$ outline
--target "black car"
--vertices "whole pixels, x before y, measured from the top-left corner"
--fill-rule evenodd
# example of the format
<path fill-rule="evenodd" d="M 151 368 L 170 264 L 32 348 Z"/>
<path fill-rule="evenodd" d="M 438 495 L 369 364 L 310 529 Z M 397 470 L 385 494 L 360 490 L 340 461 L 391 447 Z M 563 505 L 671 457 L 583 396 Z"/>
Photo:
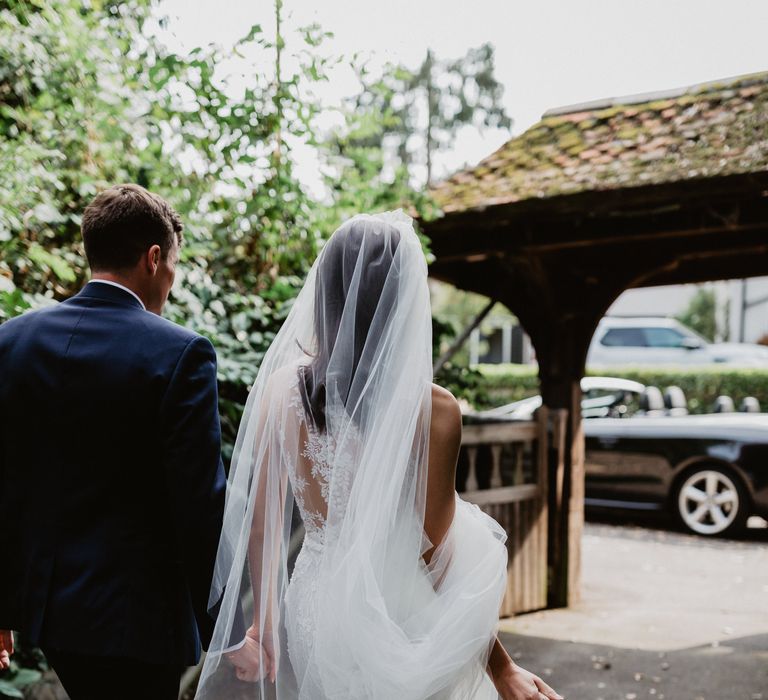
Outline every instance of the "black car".
<path fill-rule="evenodd" d="M 689 415 L 682 390 L 671 386 L 662 394 L 658 388 L 623 379 L 604 377 L 585 377 L 582 381 L 582 408 L 585 443 L 586 506 L 644 510 L 669 510 L 689 531 L 706 536 L 729 535 L 741 529 L 750 515 L 768 516 L 768 413 L 753 412 L 759 407 L 754 399 L 746 400 L 738 412 L 728 397 L 720 397 L 714 413 Z M 530 420 L 542 399 L 536 396 L 488 411 L 471 414 L 466 421 Z"/>

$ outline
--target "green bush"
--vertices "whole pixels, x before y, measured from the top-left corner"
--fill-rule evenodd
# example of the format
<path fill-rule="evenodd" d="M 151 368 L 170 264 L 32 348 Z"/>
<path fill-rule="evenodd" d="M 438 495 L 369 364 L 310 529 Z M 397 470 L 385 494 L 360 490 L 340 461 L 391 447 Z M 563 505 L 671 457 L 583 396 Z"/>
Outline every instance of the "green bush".
<path fill-rule="evenodd" d="M 486 364 L 477 366 L 481 376 L 481 382 L 484 386 L 484 391 L 477 393 L 481 400 L 472 401 L 472 397 L 465 397 L 479 409 L 490 408 L 536 395 L 540 393 L 537 367 L 528 365 L 504 364 Z"/>
<path fill-rule="evenodd" d="M 724 394 L 731 396 L 737 406 L 744 397 L 753 396 L 757 398 L 763 410 L 768 410 L 768 369 L 736 368 L 718 365 L 703 367 L 655 367 L 651 368 L 629 367 L 619 367 L 598 372 L 588 371 L 588 376 L 611 376 L 637 381 L 646 385 L 656 385 L 663 391 L 667 386 L 678 385 L 687 397 L 689 410 L 693 413 L 704 413 L 709 412 L 717 396 Z M 487 408 L 522 399 L 540 393 L 536 367 L 521 365 L 481 365 L 480 370 L 486 390 L 477 392 L 478 397 L 485 395 L 487 402 L 477 402 L 477 408 Z"/>

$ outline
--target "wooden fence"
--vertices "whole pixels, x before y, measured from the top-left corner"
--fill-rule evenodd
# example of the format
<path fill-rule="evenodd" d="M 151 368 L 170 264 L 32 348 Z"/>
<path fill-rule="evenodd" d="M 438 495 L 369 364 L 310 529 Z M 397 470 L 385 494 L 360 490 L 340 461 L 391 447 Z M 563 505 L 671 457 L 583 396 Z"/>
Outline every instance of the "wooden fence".
<path fill-rule="evenodd" d="M 548 409 L 543 405 L 536 413 L 536 420 L 472 425 L 464 425 L 457 488 L 465 500 L 475 503 L 500 523 L 506 531 L 509 557 L 508 586 L 500 613 L 503 617 L 546 607 L 548 588 Z"/>

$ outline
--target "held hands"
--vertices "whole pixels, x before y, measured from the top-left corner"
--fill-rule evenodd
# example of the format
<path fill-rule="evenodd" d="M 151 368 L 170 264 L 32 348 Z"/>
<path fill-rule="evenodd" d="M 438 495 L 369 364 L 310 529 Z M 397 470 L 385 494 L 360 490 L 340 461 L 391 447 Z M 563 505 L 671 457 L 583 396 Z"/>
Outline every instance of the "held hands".
<path fill-rule="evenodd" d="M 502 700 L 563 700 L 562 696 L 545 683 L 542 679 L 512 662 L 503 671 L 493 678 L 494 684 Z"/>
<path fill-rule="evenodd" d="M 226 654 L 227 659 L 235 668 L 235 675 L 239 680 L 247 682 L 256 682 L 266 677 L 270 682 L 275 683 L 276 677 L 278 660 L 272 644 L 272 632 L 266 632 L 260 636 L 258 628 L 251 626 L 246 632 L 246 637 L 244 645 L 235 651 Z"/>
<path fill-rule="evenodd" d="M 10 668 L 10 656 L 14 653 L 13 640 L 13 633 L 9 630 L 0 630 L 0 670 L 4 670 Z"/>

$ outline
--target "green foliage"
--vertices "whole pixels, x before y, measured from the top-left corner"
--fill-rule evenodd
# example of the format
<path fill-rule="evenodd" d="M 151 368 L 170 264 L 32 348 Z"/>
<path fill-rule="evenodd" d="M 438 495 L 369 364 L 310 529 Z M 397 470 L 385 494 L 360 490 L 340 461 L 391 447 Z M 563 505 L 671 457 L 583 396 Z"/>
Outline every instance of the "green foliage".
<path fill-rule="evenodd" d="M 132 35 L 139 35 L 150 4 L 139 0 L 103 7 L 69 0 L 65 2 L 6 2 L 0 12 L 0 161 L 0 192 L 4 193 L 0 208 L 0 276 L 7 291 L 19 293 L 2 301 L 0 320 L 29 305 L 39 305 L 43 299 L 64 299 L 80 287 L 87 274 L 79 238 L 80 217 L 84 205 L 103 184 L 137 179 L 141 159 L 138 141 L 143 133 L 141 120 L 135 119 L 138 104 L 131 89 L 137 74 L 137 63 L 128 58 Z"/>
<path fill-rule="evenodd" d="M 686 310 L 675 317 L 683 324 L 692 329 L 712 343 L 718 338 L 717 309 L 717 301 L 714 289 L 700 288 L 691 299 Z"/>
<path fill-rule="evenodd" d="M 680 386 L 687 398 L 689 410 L 693 413 L 705 413 L 710 411 L 716 398 L 723 394 L 731 396 L 737 406 L 744 397 L 753 396 L 757 398 L 763 410 L 768 412 L 768 370 L 731 368 L 720 365 L 703 367 L 657 368 L 621 367 L 599 372 L 586 372 L 591 376 L 610 376 L 634 380 L 646 385 L 656 385 L 662 390 L 671 385 Z M 479 408 L 489 408 L 538 394 L 539 385 L 536 367 L 528 365 L 482 365 L 480 369 L 488 402 L 481 401 L 474 404 Z"/>
<path fill-rule="evenodd" d="M 323 157 L 329 168 L 324 180 L 333 200 L 333 217 L 336 224 L 359 212 L 373 212 L 402 208 L 424 220 L 434 218 L 439 210 L 428 194 L 412 186 L 412 175 L 407 162 L 390 162 L 385 141 L 386 134 L 395 126 L 396 118 L 387 110 L 381 110 L 372 105 L 361 109 L 360 102 L 374 101 L 383 88 L 378 84 L 371 85 L 361 82 L 361 95 L 343 108 L 343 126 L 331 132 L 325 139 Z M 422 237 L 426 253 L 428 249 L 428 241 Z"/>
<path fill-rule="evenodd" d="M 222 421 L 227 457 L 233 443 L 244 400 L 267 348 L 281 325 L 323 240 L 345 219 L 358 212 L 402 207 L 426 220 L 438 212 L 429 198 L 411 187 L 414 156 L 406 146 L 410 133 L 426 134 L 428 152 L 449 145 L 458 127 L 465 124 L 509 126 L 509 120 L 500 106 L 501 88 L 493 77 L 493 50 L 486 45 L 455 61 L 438 61 L 430 54 L 416 71 L 393 65 L 375 80 L 361 67 L 361 94 L 345 106 L 343 127 L 320 139 L 313 124 L 319 108 L 306 86 L 325 80 L 327 67 L 336 60 L 322 55 L 321 46 L 327 34 L 315 25 L 300 30 L 301 39 L 289 62 L 281 24 L 282 2 L 277 2 L 278 38 L 268 41 L 259 25 L 250 28 L 234 49 L 236 56 L 256 55 L 246 89 L 236 96 L 219 69 L 232 54 L 212 45 L 179 56 L 142 31 L 154 7 L 150 0 L 107 2 L 13 0 L 0 5 L 0 192 L 0 322 L 26 310 L 70 297 L 87 281 L 88 271 L 79 234 L 81 213 L 98 190 L 117 182 L 138 182 L 165 196 L 185 220 L 185 240 L 178 282 L 168 307 L 168 316 L 210 337 L 218 349 Z M 295 143 L 314 143 L 328 166 L 329 207 L 307 196 L 293 172 L 292 149 Z M 464 395 L 482 400 L 478 374 L 454 362 L 444 368 L 439 379 Z M 454 323 L 436 323 L 435 347 L 457 330 Z M 425 129 L 417 120 L 419 96 L 428 98 L 429 118 Z M 400 159 L 393 169 L 388 159 L 393 139 Z M 287 75 L 280 70 L 288 63 L 296 68 Z"/>
<path fill-rule="evenodd" d="M 174 54 L 142 30 L 154 6 L 149 0 L 128 0 L 106 3 L 77 0 L 18 2 L 0 4 L 0 154 L 5 164 L 0 173 L 0 322 L 31 308 L 70 297 L 89 277 L 79 233 L 82 210 L 99 190 L 117 182 L 138 182 L 168 199 L 185 221 L 185 243 L 177 282 L 166 315 L 208 336 L 217 346 L 225 456 L 229 456 L 243 404 L 265 352 L 285 317 L 323 240 L 352 213 L 403 207 L 430 215 L 429 199 L 412 191 L 404 172 L 389 180 L 380 151 L 358 146 L 358 129 L 380 129 L 373 120 L 367 126 L 350 110 L 346 129 L 334 134 L 334 147 L 315 133 L 314 120 L 319 108 L 307 87 L 324 79 L 331 60 L 319 50 L 327 35 L 317 26 L 302 28 L 297 46 L 288 47 L 280 29 L 279 4 L 277 40 L 267 40 L 260 26 L 251 27 L 234 49 L 235 56 L 253 56 L 247 88 L 236 94 L 220 69 L 233 54 L 215 46 L 195 49 L 187 55 Z M 293 173 L 292 149 L 296 143 L 313 144 L 336 169 L 329 176 L 331 202 L 320 203 L 308 196 Z M 295 66 L 288 74 L 280 65 Z"/>
<path fill-rule="evenodd" d="M 464 362 L 447 361 L 435 376 L 435 382 L 448 389 L 458 398 L 464 399 L 473 405 L 483 405 L 489 402 L 485 377 L 476 369 L 468 367 Z M 439 357 L 444 341 L 450 342 L 457 334 L 457 329 L 450 321 L 442 321 L 433 317 L 432 325 L 433 339 L 433 362 Z"/>
<path fill-rule="evenodd" d="M 471 403 L 479 410 L 491 408 L 539 394 L 540 392 L 537 366 L 527 365 L 506 364 L 500 365 L 488 364 L 478 366 L 477 370 L 482 375 L 482 384 L 484 384 L 485 400 Z"/>
<path fill-rule="evenodd" d="M 167 198 L 185 220 L 185 241 L 177 284 L 167 314 L 212 338 L 219 352 L 223 419 L 227 451 L 233 442 L 240 406 L 265 351 L 280 326 L 333 218 L 305 194 L 292 170 L 291 145 L 296 139 L 312 140 L 311 125 L 317 107 L 302 91 L 304 82 L 322 80 L 325 62 L 312 51 L 325 37 L 316 26 L 304 29 L 293 74 L 268 76 L 261 65 L 253 65 L 248 87 L 236 98 L 216 70 L 229 56 L 219 48 L 196 49 L 186 56 L 171 53 L 141 30 L 152 8 L 150 1 L 136 0 L 105 4 L 66 0 L 55 2 L 8 2 L 0 13 L 0 151 L 4 164 L 0 174 L 0 320 L 75 293 L 89 277 L 79 234 L 81 212 L 98 190 L 117 182 L 138 182 Z M 263 57 L 285 51 L 283 37 L 272 43 L 254 25 L 234 50 Z"/>

